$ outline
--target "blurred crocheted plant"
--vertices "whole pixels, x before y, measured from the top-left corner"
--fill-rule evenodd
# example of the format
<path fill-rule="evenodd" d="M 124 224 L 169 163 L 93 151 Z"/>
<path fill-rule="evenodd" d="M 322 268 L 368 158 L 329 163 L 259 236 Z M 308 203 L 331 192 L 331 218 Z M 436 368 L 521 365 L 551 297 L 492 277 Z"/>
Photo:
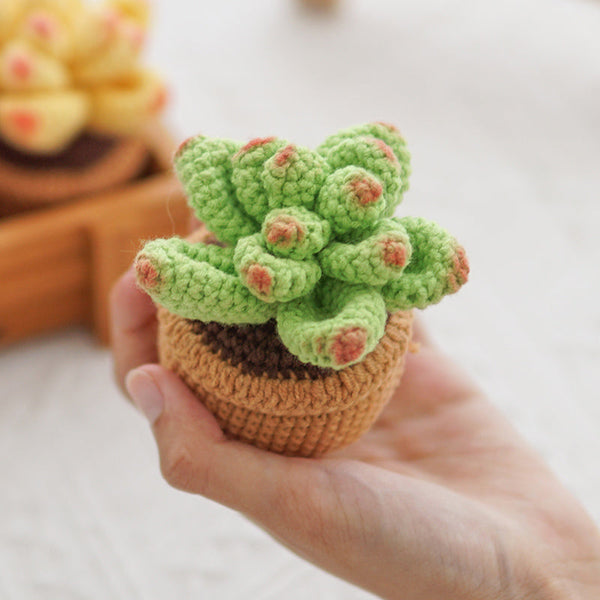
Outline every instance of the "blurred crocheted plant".
<path fill-rule="evenodd" d="M 165 88 L 157 76 L 141 68 L 139 58 L 148 19 L 148 7 L 145 0 L 108 0 L 103 4 L 85 3 L 81 0 L 1 0 L 0 5 L 0 138 L 18 150 L 33 154 L 56 154 L 65 149 L 85 130 L 116 137 L 136 135 L 148 120 L 162 109 L 166 98 Z"/>
<path fill-rule="evenodd" d="M 155 240 L 147 243 L 136 259 L 138 282 L 154 300 L 173 313 L 187 319 L 226 324 L 261 324 L 275 318 L 278 335 L 289 351 L 305 363 L 339 370 L 362 360 L 376 347 L 383 335 L 389 313 L 428 306 L 457 291 L 466 282 L 469 269 L 464 250 L 450 234 L 436 224 L 419 217 L 393 217 L 408 185 L 411 159 L 404 140 L 394 127 L 379 122 L 348 128 L 332 136 L 314 151 L 274 137 L 255 139 L 244 145 L 229 140 L 197 137 L 184 142 L 175 156 L 175 168 L 197 217 L 214 233 L 220 244 L 191 243 L 179 238 Z"/>

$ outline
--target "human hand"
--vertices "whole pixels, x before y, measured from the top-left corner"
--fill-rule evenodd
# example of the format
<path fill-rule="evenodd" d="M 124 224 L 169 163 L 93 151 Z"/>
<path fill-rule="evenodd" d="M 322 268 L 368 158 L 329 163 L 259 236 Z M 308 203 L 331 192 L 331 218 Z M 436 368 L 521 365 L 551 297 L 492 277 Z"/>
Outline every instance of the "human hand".
<path fill-rule="evenodd" d="M 177 376 L 157 365 L 155 309 L 150 299 L 136 287 L 132 270 L 114 286 L 111 302 L 116 378 L 149 419 L 158 445 L 162 474 L 173 487 L 208 497 L 246 515 L 292 551 L 326 570 L 387 599 L 417 600 L 600 599 L 600 535 L 590 517 L 470 380 L 432 344 L 419 326 L 414 333 L 421 351 L 408 357 L 402 381 L 374 428 L 352 446 L 319 459 L 288 458 L 225 438 L 216 421 Z"/>

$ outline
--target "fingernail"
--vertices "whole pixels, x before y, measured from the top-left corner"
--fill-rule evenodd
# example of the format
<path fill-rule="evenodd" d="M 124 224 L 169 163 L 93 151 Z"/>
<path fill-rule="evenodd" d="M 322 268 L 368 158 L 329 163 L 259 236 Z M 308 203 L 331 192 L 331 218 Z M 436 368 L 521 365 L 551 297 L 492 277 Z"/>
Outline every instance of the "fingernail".
<path fill-rule="evenodd" d="M 164 398 L 153 378 L 146 373 L 143 369 L 133 369 L 127 376 L 125 382 L 126 388 L 130 395 L 135 406 L 141 411 L 152 425 L 164 410 Z"/>

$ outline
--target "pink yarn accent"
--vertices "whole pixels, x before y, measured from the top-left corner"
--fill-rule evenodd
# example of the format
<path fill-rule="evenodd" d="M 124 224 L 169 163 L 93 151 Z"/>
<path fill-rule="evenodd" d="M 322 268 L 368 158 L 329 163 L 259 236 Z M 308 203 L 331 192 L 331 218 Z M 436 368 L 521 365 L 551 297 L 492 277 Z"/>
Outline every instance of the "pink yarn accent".
<path fill-rule="evenodd" d="M 23 110 L 15 110 L 10 114 L 9 119 L 18 130 L 25 136 L 31 136 L 37 130 L 39 123 L 39 119 L 34 113 Z"/>
<path fill-rule="evenodd" d="M 247 271 L 247 285 L 263 295 L 269 295 L 271 288 L 273 282 L 268 270 L 263 266 L 257 263 L 250 265 Z"/>
<path fill-rule="evenodd" d="M 294 145 L 290 144 L 284 148 L 275 155 L 274 160 L 277 166 L 282 167 L 287 163 L 288 163 L 293 156 L 296 155 L 296 150 Z"/>
<path fill-rule="evenodd" d="M 383 188 L 381 184 L 373 179 L 372 178 L 364 177 L 352 181 L 350 185 L 355 196 L 360 204 L 364 206 L 376 202 L 383 192 Z"/>
<path fill-rule="evenodd" d="M 374 137 L 373 140 L 378 147 L 383 151 L 386 156 L 386 158 L 392 162 L 397 162 L 397 158 L 394 153 L 392 149 L 383 141 Z"/>
<path fill-rule="evenodd" d="M 147 289 L 153 289 L 159 284 L 159 275 L 155 268 L 149 260 L 143 257 L 136 261 L 136 269 L 138 280 L 143 287 Z"/>
<path fill-rule="evenodd" d="M 335 338 L 331 348 L 333 355 L 337 364 L 341 366 L 349 363 L 358 359 L 365 350 L 367 339 L 367 334 L 366 330 L 360 327 L 352 327 L 340 331 Z"/>
<path fill-rule="evenodd" d="M 11 72 L 17 80 L 25 81 L 31 76 L 32 72 L 32 65 L 30 60 L 25 56 L 19 54 L 15 56 L 11 59 L 9 67 Z"/>
<path fill-rule="evenodd" d="M 267 234 L 267 240 L 270 244 L 284 246 L 288 245 L 294 240 L 300 242 L 304 239 L 305 233 L 300 224 L 295 220 L 288 218 L 279 218 L 270 224 Z"/>
<path fill-rule="evenodd" d="M 57 29 L 56 24 L 53 19 L 45 15 L 32 15 L 28 21 L 28 25 L 32 31 L 33 31 L 41 38 L 48 40 L 56 35 Z"/>
<path fill-rule="evenodd" d="M 238 151 L 235 156 L 238 156 L 256 147 L 263 146 L 277 139 L 273 136 L 269 137 L 263 138 L 255 138 L 251 140 Z"/>
<path fill-rule="evenodd" d="M 383 241 L 383 262 L 389 265 L 399 267 L 403 267 L 406 262 L 406 250 L 404 245 L 393 239 L 388 239 Z"/>

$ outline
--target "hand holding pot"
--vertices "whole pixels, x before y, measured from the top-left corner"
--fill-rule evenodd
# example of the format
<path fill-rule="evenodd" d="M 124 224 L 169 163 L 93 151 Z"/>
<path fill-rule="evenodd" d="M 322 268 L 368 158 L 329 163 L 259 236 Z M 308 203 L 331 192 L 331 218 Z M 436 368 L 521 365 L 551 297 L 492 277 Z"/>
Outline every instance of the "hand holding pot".
<path fill-rule="evenodd" d="M 386 598 L 505 599 L 599 598 L 600 594 L 600 535 L 586 512 L 469 379 L 416 328 L 415 339 L 422 345 L 419 353 L 408 356 L 402 384 L 371 431 L 353 445 L 320 459 L 290 458 L 263 451 L 243 443 L 226 439 L 214 418 L 176 376 L 157 365 L 155 307 L 147 296 L 137 289 L 131 270 L 117 283 L 112 296 L 113 338 L 117 379 L 149 419 L 158 445 L 163 476 L 175 488 L 206 496 L 246 515 L 287 547 L 319 567 Z"/>

